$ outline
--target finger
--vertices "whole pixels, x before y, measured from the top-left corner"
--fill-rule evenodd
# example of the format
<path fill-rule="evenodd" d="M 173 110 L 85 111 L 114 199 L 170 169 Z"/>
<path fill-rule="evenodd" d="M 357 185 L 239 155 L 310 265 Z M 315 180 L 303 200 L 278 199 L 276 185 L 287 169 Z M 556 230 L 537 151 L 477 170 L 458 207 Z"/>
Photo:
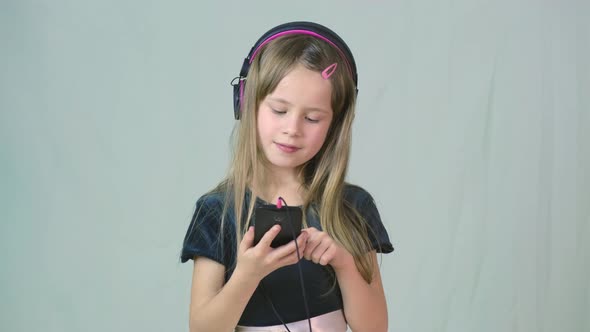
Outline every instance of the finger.
<path fill-rule="evenodd" d="M 293 255 L 289 255 L 282 257 L 277 263 L 276 269 L 286 266 L 295 264 L 296 262 L 297 264 L 297 257 Z"/>
<path fill-rule="evenodd" d="M 299 247 L 299 255 L 302 259 L 303 258 L 304 252 L 307 245 L 308 236 L 306 233 L 302 233 L 297 239 L 298 249 Z"/>
<path fill-rule="evenodd" d="M 319 264 L 320 259 L 322 256 L 328 249 L 331 243 L 328 241 L 322 241 L 314 250 L 311 255 L 311 259 L 314 263 Z"/>
<path fill-rule="evenodd" d="M 320 232 L 314 227 L 307 227 L 309 228 L 304 228 L 301 230 L 303 234 L 304 232 L 306 233 L 310 236 L 316 233 L 316 232 Z"/>
<path fill-rule="evenodd" d="M 258 248 L 260 246 L 265 247 L 270 247 L 271 244 L 273 240 L 278 234 L 279 233 L 281 228 L 280 225 L 274 225 L 273 227 L 264 234 L 260 241 L 257 245 Z"/>
<path fill-rule="evenodd" d="M 299 252 L 300 256 L 303 256 L 303 252 L 305 249 L 307 237 L 307 234 L 299 234 L 301 235 L 297 238 L 297 242 L 293 240 L 286 244 L 275 249 L 269 256 L 271 256 L 271 259 L 282 260 L 286 256 L 293 254 L 297 255 L 296 249 L 299 248 Z"/>
<path fill-rule="evenodd" d="M 310 236 L 307 241 L 306 246 L 306 248 L 304 252 L 304 256 L 307 260 L 311 260 L 312 258 L 312 254 L 321 243 L 322 241 L 321 237 L 315 236 Z"/>
<path fill-rule="evenodd" d="M 294 245 L 296 242 L 297 246 L 293 252 L 295 256 L 300 256 L 298 257 L 303 258 L 303 255 L 307 245 L 307 241 L 308 235 L 304 233 L 303 233 L 298 236 L 297 241 L 293 241 Z"/>
<path fill-rule="evenodd" d="M 281 267 L 294 264 L 298 262 L 302 256 L 298 257 L 295 250 L 294 252 L 281 258 L 280 259 L 278 262 L 278 267 Z"/>
<path fill-rule="evenodd" d="M 240 244 L 239 248 L 240 252 L 244 252 L 244 251 L 252 246 L 254 238 L 254 227 L 250 226 L 247 231 L 244 235 Z"/>
<path fill-rule="evenodd" d="M 324 265 L 324 266 L 330 263 L 334 257 L 336 252 L 336 246 L 332 245 L 324 252 L 324 253 L 320 258 L 318 262 L 320 265 Z"/>

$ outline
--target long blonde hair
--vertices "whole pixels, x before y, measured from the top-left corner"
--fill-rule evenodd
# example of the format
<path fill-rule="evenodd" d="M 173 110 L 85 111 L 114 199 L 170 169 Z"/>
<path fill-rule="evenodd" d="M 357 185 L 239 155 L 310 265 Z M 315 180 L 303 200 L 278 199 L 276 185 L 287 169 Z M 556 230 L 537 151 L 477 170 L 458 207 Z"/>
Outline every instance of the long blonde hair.
<path fill-rule="evenodd" d="M 222 215 L 222 235 L 227 212 L 232 210 L 235 218 L 237 243 L 233 244 L 236 249 L 250 223 L 257 195 L 252 191 L 246 215 L 242 213 L 245 202 L 245 196 L 254 179 L 263 179 L 268 163 L 258 141 L 256 117 L 260 103 L 296 65 L 302 65 L 308 69 L 320 72 L 336 61 L 338 68 L 330 78 L 332 85 L 331 103 L 334 114 L 324 145 L 314 157 L 298 169 L 302 187 L 305 193 L 303 206 L 304 212 L 315 205 L 322 229 L 352 254 L 358 269 L 365 280 L 370 283 L 374 273 L 371 258 L 366 254 L 372 249 L 368 237 L 368 228 L 363 218 L 344 198 L 343 194 L 351 144 L 351 128 L 355 113 L 356 88 L 346 63 L 334 48 L 322 40 L 307 35 L 291 35 L 278 38 L 265 45 L 253 61 L 249 70 L 245 87 L 241 118 L 234 130 L 232 137 L 233 149 L 232 160 L 227 176 L 213 191 L 225 193 L 226 197 Z"/>

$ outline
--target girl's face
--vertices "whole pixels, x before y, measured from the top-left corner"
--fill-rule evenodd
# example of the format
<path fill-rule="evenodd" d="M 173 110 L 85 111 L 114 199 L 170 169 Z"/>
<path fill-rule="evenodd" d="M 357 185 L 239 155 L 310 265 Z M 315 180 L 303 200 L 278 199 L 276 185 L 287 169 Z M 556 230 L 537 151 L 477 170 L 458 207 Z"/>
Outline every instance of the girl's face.
<path fill-rule="evenodd" d="M 321 148 L 324 142 L 333 117 L 333 111 L 331 107 L 331 101 L 332 87 L 330 81 L 322 78 L 321 74 L 298 65 L 281 80 L 274 91 L 265 97 L 262 101 L 258 110 L 257 122 L 259 139 L 262 149 L 275 170 L 294 171 L 296 167 L 301 165 L 313 158 Z"/>

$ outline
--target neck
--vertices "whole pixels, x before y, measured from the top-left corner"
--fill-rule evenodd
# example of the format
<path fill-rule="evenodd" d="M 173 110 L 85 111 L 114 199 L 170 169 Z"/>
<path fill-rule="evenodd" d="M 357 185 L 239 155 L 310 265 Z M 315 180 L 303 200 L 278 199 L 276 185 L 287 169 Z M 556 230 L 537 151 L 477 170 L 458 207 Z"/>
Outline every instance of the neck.
<path fill-rule="evenodd" d="M 280 196 L 286 201 L 288 205 L 299 205 L 303 204 L 303 200 L 304 194 L 301 182 L 295 171 L 291 170 L 269 170 L 262 181 L 258 181 L 255 179 L 253 187 L 255 194 L 264 200 L 270 203 L 275 203 Z"/>

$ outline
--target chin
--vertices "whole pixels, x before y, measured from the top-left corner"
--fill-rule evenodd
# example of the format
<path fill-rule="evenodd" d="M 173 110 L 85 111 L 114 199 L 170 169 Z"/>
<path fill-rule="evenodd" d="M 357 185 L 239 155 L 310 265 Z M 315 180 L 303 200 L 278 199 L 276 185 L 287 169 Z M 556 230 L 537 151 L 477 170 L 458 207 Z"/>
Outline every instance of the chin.
<path fill-rule="evenodd" d="M 273 167 L 284 169 L 290 169 L 288 168 L 294 169 L 304 164 L 304 162 L 296 161 L 289 161 L 274 159 L 269 159 L 269 162 L 272 168 Z"/>

